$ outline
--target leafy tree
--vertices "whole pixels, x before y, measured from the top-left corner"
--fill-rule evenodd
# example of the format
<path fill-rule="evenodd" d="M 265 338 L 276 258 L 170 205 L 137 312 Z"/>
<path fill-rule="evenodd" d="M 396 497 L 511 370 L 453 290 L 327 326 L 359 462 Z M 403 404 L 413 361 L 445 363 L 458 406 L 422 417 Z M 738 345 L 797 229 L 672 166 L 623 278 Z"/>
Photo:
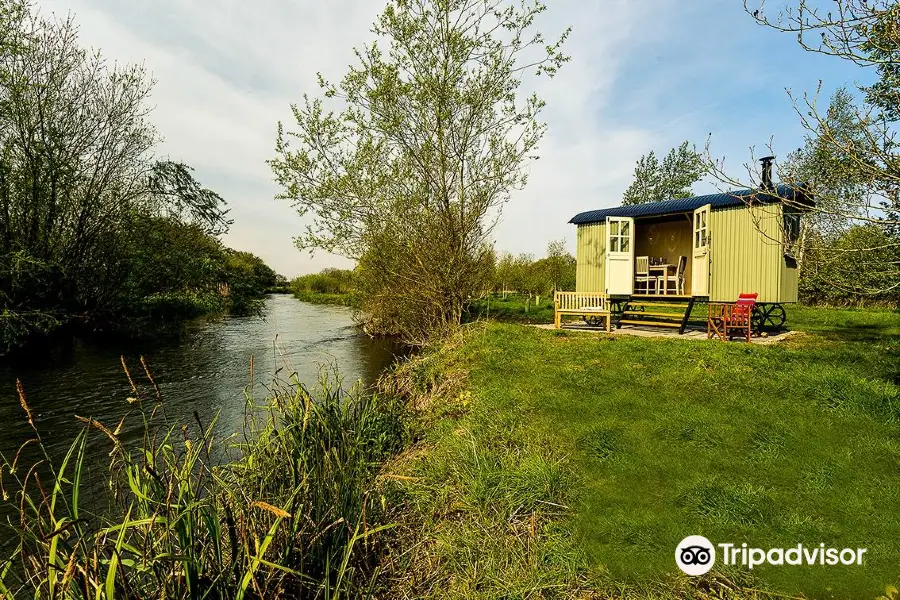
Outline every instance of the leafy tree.
<path fill-rule="evenodd" d="M 854 244 L 851 252 L 860 255 L 870 251 L 879 255 L 888 250 L 894 258 L 876 266 L 866 261 L 859 261 L 858 269 L 865 265 L 892 272 L 891 278 L 880 291 L 864 286 L 873 297 L 897 288 L 900 277 L 900 183 L 900 164 L 895 123 L 898 117 L 898 65 L 900 61 L 900 7 L 895 0 L 836 0 L 825 7 L 806 0 L 791 0 L 779 15 L 768 15 L 763 4 L 750 7 L 750 0 L 745 0 L 745 9 L 761 25 L 797 36 L 798 44 L 805 50 L 850 61 L 864 69 L 872 69 L 878 79 L 872 86 L 860 86 L 863 101 L 857 106 L 837 95 L 824 113 L 818 106 L 818 94 L 797 96 L 789 91 L 801 122 L 815 143 L 816 161 L 833 168 L 827 179 L 820 178 L 809 186 L 817 202 L 812 219 L 831 223 L 836 234 L 818 237 L 823 244 L 817 257 L 830 264 L 840 264 L 832 256 L 849 252 L 836 243 L 850 231 L 871 226 L 881 230 L 884 236 L 861 236 L 877 243 L 866 249 Z M 731 187 L 756 187 L 761 174 L 750 167 L 751 181 L 744 182 L 727 173 L 721 161 L 709 160 L 710 167 L 716 178 Z M 873 272 L 860 275 L 868 281 L 880 280 Z M 793 208 L 792 199 L 784 199 L 786 205 Z M 835 181 L 843 181 L 847 184 L 835 185 Z M 836 159 L 819 161 L 821 157 Z"/>
<path fill-rule="evenodd" d="M 537 296 L 550 296 L 554 290 L 575 290 L 576 259 L 566 251 L 564 240 L 553 240 L 548 245 L 547 256 L 536 261 L 532 254 L 522 254 L 515 256 L 507 252 L 502 255 L 496 265 L 493 276 L 493 290 L 502 292 L 513 291 L 525 294 L 530 298 Z"/>
<path fill-rule="evenodd" d="M 45 19 L 33 13 L 27 0 L 0 0 L 0 259 L 0 353 L 35 331 L 47 331 L 69 321 L 130 323 L 147 314 L 150 302 L 169 315 L 219 309 L 223 301 L 217 285 L 226 281 L 224 246 L 212 236 L 226 231 L 229 223 L 223 198 L 198 184 L 186 164 L 155 160 L 152 151 L 159 139 L 148 117 L 147 99 L 153 84 L 140 66 L 108 66 L 99 54 L 81 48 L 73 19 Z"/>
<path fill-rule="evenodd" d="M 825 129 L 834 140 L 840 140 L 843 146 L 860 146 L 864 144 L 866 132 L 856 117 L 857 111 L 853 97 L 847 89 L 842 87 L 833 94 L 825 119 L 825 125 L 814 133 L 807 133 L 804 146 L 789 154 L 780 169 L 781 177 L 784 182 L 799 186 L 806 186 L 820 191 L 818 199 L 820 211 L 801 219 L 801 228 L 798 242 L 792 252 L 797 261 L 801 278 L 805 277 L 807 259 L 823 256 L 821 252 L 809 252 L 812 246 L 833 243 L 843 235 L 852 224 L 849 220 L 840 215 L 840 207 L 860 203 L 865 194 L 865 181 L 857 176 L 850 157 L 845 153 L 836 151 L 834 146 L 826 141 Z"/>
<path fill-rule="evenodd" d="M 224 235 L 233 221 L 226 218 L 229 211 L 225 207 L 225 202 L 220 195 L 209 189 L 202 187 L 192 174 L 193 169 L 183 163 L 165 160 L 154 163 L 151 167 L 147 182 L 149 196 L 154 200 L 153 205 L 155 211 L 165 216 L 175 217 L 184 222 L 196 223 L 211 235 Z"/>
<path fill-rule="evenodd" d="M 173 218 L 140 216 L 135 224 L 141 236 L 119 235 L 121 270 L 118 292 L 108 304 L 102 307 L 103 315 L 107 320 L 132 332 L 137 332 L 149 322 L 174 322 L 185 316 L 192 316 L 225 308 L 225 296 L 221 287 L 227 280 L 225 267 L 227 250 L 218 240 L 206 234 L 201 226 L 182 222 Z M 138 323 L 118 323 L 124 316 L 126 321 L 137 319 Z"/>
<path fill-rule="evenodd" d="M 515 279 L 515 258 L 510 252 L 503 252 L 496 264 L 494 271 L 495 291 L 504 292 L 512 289 L 512 286 Z"/>
<path fill-rule="evenodd" d="M 575 275 L 576 259 L 565 249 L 565 240 L 552 240 L 548 245 L 547 256 L 536 263 L 535 267 L 542 275 L 544 292 L 549 294 L 556 290 L 574 290 L 575 284 Z"/>
<path fill-rule="evenodd" d="M 810 258 L 800 282 L 800 291 L 804 301 L 841 305 L 871 302 L 895 302 L 898 295 L 897 257 L 892 247 L 892 240 L 884 229 L 874 225 L 860 225 L 852 227 L 841 234 L 828 245 L 814 244 L 809 248 Z"/>
<path fill-rule="evenodd" d="M 653 151 L 638 160 L 634 173 L 634 180 L 624 193 L 623 204 L 638 204 L 693 196 L 692 185 L 700 180 L 705 171 L 705 164 L 702 156 L 686 141 L 671 150 L 660 162 Z"/>
<path fill-rule="evenodd" d="M 282 190 L 280 197 L 291 201 L 301 214 L 310 214 L 312 222 L 296 241 L 300 248 L 323 248 L 360 260 L 360 287 L 370 330 L 398 333 L 409 341 L 423 342 L 432 334 L 458 324 L 466 300 L 485 287 L 492 260 L 490 233 L 511 191 L 526 185 L 525 162 L 533 157 L 546 126 L 538 120 L 545 103 L 535 94 L 523 98 L 520 92 L 524 72 L 553 75 L 567 59 L 559 50 L 568 32 L 550 43 L 534 30 L 535 19 L 547 8 L 538 0 L 392 0 L 372 28 L 389 45 L 386 53 L 375 43 L 355 52 L 358 62 L 337 86 L 320 79 L 323 97 L 293 106 L 297 130 L 289 132 L 279 123 L 276 158 L 269 163 Z M 325 108 L 333 99 L 343 102 L 339 115 Z"/>
<path fill-rule="evenodd" d="M 540 281 L 535 275 L 532 266 L 535 260 L 533 255 L 529 253 L 522 253 L 517 256 L 514 261 L 514 272 L 513 285 L 517 291 L 526 293 L 530 296 L 537 292 L 540 287 Z"/>
<path fill-rule="evenodd" d="M 2 3 L 0 40 L 4 50 L 0 56 L 0 274 L 0 299 L 4 313 L 0 326 L 28 331 L 27 323 L 15 323 L 20 315 L 31 315 L 37 330 L 45 329 L 39 323 L 61 322 L 67 313 L 84 311 L 97 304 L 84 296 L 98 286 L 91 277 L 115 267 L 107 252 L 115 248 L 108 243 L 130 217 L 140 193 L 145 156 L 157 138 L 145 117 L 144 103 L 150 87 L 139 67 L 106 67 L 100 57 L 79 47 L 73 21 L 44 20 L 33 14 L 25 1 L 8 0 Z"/>
<path fill-rule="evenodd" d="M 227 249 L 224 263 L 225 279 L 228 285 L 228 299 L 231 312 L 237 314 L 255 314 L 262 308 L 264 293 L 276 284 L 277 274 L 262 259 L 252 253 Z"/>

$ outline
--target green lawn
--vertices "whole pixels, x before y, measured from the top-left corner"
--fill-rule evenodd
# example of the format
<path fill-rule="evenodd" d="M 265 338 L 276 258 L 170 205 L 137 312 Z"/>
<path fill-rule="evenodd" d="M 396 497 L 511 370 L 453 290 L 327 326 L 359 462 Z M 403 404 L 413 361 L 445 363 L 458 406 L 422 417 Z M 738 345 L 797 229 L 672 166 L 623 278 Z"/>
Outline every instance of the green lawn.
<path fill-rule="evenodd" d="M 473 301 L 469 306 L 465 314 L 466 320 L 488 319 L 506 322 L 527 323 L 552 323 L 554 318 L 554 307 L 552 295 L 529 300 L 524 296 L 516 294 L 510 294 L 505 297 L 497 295 Z"/>
<path fill-rule="evenodd" d="M 869 548 L 863 567 L 774 567 L 754 569 L 753 578 L 731 570 L 722 575 L 783 593 L 822 597 L 873 598 L 900 577 L 900 313 L 794 307 L 789 313 L 794 328 L 808 333 L 768 346 L 547 331 L 519 325 L 493 323 L 471 329 L 464 343 L 425 362 L 425 380 L 459 380 L 464 389 L 444 396 L 427 439 L 429 449 L 410 468 L 422 483 L 411 488 L 419 510 L 427 516 L 439 544 L 469 546 L 467 553 L 437 551 L 430 563 L 455 574 L 434 576 L 461 597 L 475 589 L 494 597 L 525 597 L 524 591 L 580 588 L 666 590 L 680 579 L 674 564 L 674 546 L 688 534 L 702 534 L 716 543 L 725 541 L 767 548 L 805 545 Z M 529 513 L 538 516 L 537 536 L 533 515 L 530 529 L 535 541 L 523 551 L 510 536 L 510 525 Z M 483 536 L 489 531 L 508 533 L 503 543 Z"/>

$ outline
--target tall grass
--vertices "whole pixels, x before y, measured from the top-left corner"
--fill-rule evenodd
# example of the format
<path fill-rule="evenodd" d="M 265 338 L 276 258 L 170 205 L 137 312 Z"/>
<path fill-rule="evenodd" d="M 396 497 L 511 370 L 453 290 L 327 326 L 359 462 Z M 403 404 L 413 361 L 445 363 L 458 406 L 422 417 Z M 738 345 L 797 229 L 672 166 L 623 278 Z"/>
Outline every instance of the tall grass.
<path fill-rule="evenodd" d="M 18 521 L 5 524 L 16 542 L 10 556 L 0 558 L 0 598 L 38 597 L 55 599 L 170 598 L 320 598 L 367 597 L 377 589 L 380 551 L 385 541 L 387 499 L 378 492 L 377 475 L 382 461 L 403 446 L 405 432 L 402 406 L 384 397 L 344 391 L 336 381 L 324 376 L 315 395 L 296 380 L 278 385 L 263 402 L 248 396 L 244 433 L 226 441 L 214 437 L 215 423 L 202 423 L 195 412 L 195 423 L 172 426 L 165 417 L 165 403 L 142 358 L 149 393 L 143 393 L 131 378 L 133 412 L 112 428 L 94 419 L 78 417 L 86 424 L 62 461 L 55 465 L 46 451 L 21 383 L 18 397 L 34 434 L 13 457 L 3 457 L 0 468 L 3 498 L 18 512 Z M 110 449 L 108 484 L 113 497 L 112 510 L 93 510 L 81 502 L 89 437 L 100 435 Z M 128 421 L 139 419 L 140 440 L 129 444 L 124 433 Z M 26 446 L 38 447 L 41 457 L 33 466 L 20 464 Z M 46 470 L 52 483 L 38 475 Z"/>

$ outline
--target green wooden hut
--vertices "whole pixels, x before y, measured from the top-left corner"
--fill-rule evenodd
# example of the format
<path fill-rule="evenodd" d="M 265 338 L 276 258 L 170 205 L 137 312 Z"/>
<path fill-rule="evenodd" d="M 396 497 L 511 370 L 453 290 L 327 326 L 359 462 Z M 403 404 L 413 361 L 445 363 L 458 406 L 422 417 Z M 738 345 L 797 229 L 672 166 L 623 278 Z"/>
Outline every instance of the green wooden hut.
<path fill-rule="evenodd" d="M 770 325 L 780 327 L 784 322 L 784 304 L 798 302 L 797 264 L 793 253 L 800 229 L 800 217 L 814 206 L 813 198 L 800 186 L 765 184 L 760 190 L 745 190 L 658 202 L 601 209 L 580 213 L 569 221 L 577 226 L 577 260 L 576 291 L 583 293 L 604 293 L 614 300 L 657 297 L 670 301 L 734 302 L 740 293 L 759 293 L 758 303 Z M 636 288 L 635 269 L 637 257 L 650 257 L 668 268 L 685 261 L 679 293 Z"/>

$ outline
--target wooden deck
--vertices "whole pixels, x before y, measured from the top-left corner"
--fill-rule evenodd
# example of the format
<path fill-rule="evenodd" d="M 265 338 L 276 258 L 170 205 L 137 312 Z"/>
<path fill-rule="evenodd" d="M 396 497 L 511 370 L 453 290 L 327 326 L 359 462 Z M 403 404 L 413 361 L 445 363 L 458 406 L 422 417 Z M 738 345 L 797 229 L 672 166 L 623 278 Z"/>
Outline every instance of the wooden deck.
<path fill-rule="evenodd" d="M 670 294 L 635 294 L 623 305 L 619 319 L 616 323 L 616 328 L 621 329 L 623 325 L 651 327 L 661 327 L 677 329 L 679 334 L 684 333 L 694 307 L 694 296 L 677 296 Z"/>
<path fill-rule="evenodd" d="M 664 300 L 662 299 L 678 300 L 687 301 L 696 297 L 689 295 L 663 294 L 633 294 L 629 297 L 633 298 L 646 299 L 657 299 Z"/>
<path fill-rule="evenodd" d="M 690 295 L 662 294 L 635 294 L 628 296 L 612 296 L 599 292 L 556 292 L 555 297 L 554 327 L 558 329 L 562 326 L 562 319 L 566 316 L 580 317 L 587 325 L 597 325 L 603 323 L 607 332 L 611 331 L 614 318 L 617 330 L 627 326 L 669 328 L 676 329 L 679 334 L 684 333 L 695 302 L 697 298 Z"/>

